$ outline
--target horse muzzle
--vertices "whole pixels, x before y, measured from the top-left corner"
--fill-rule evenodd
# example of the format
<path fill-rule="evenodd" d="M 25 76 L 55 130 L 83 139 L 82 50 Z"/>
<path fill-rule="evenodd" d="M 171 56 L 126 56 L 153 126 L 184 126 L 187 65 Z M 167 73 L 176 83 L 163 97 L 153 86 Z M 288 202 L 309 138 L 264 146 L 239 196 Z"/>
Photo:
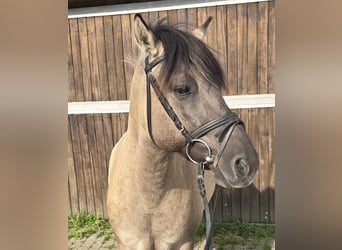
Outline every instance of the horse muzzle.
<path fill-rule="evenodd" d="M 259 161 L 257 153 L 249 139 L 242 131 L 245 129 L 239 127 L 237 123 L 236 125 L 232 126 L 225 136 L 219 150 L 214 162 L 213 166 L 213 170 L 216 176 L 217 182 L 220 185 L 224 187 L 231 186 L 237 188 L 245 187 L 251 184 L 256 173 L 259 167 Z M 234 137 L 231 136 L 235 130 Z"/>

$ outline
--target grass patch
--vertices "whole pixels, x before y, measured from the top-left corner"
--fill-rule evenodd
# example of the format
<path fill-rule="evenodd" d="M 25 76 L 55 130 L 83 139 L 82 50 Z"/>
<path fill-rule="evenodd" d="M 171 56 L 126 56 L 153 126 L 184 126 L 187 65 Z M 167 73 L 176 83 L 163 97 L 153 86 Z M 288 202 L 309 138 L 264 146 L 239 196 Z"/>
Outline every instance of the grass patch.
<path fill-rule="evenodd" d="M 97 215 L 76 214 L 78 215 L 69 215 L 68 218 L 68 238 L 82 239 L 96 233 L 97 237 L 99 237 L 103 236 L 108 240 L 113 238 L 114 237 L 112 233 L 111 227 L 108 220 L 106 220 Z"/>
<path fill-rule="evenodd" d="M 262 250 L 270 250 L 271 248 L 272 241 L 275 237 L 275 225 L 266 223 L 260 224 L 252 224 L 237 220 L 232 223 L 223 223 L 215 222 L 213 230 L 213 237 L 212 241 L 217 250 L 224 249 L 234 249 L 234 245 L 238 245 L 247 246 L 252 249 L 262 246 Z M 109 221 L 104 219 L 99 216 L 93 215 L 77 214 L 79 215 L 70 215 L 68 218 L 68 238 L 82 239 L 96 233 L 97 237 L 103 237 L 103 242 L 105 242 L 114 239 L 114 237 Z M 195 241 L 198 242 L 205 239 L 205 223 L 202 223 L 197 231 Z M 114 247 L 114 245 L 108 247 L 110 248 Z"/>
<path fill-rule="evenodd" d="M 254 247 L 262 245 L 264 250 L 270 250 L 272 247 L 272 241 L 275 237 L 275 225 L 266 223 L 262 224 L 247 223 L 242 221 L 237 220 L 232 223 L 221 223 L 215 222 L 213 229 L 213 242 L 216 246 L 217 249 L 226 249 L 230 245 L 240 245 Z M 205 238 L 205 225 L 204 223 L 199 226 L 196 236 L 197 241 L 201 239 Z"/>

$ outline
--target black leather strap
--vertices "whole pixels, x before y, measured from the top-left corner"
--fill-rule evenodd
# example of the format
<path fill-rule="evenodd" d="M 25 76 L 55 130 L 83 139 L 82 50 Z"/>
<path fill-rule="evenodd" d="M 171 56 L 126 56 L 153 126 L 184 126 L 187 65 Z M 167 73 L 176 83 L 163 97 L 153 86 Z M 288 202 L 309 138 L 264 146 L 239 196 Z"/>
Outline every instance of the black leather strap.
<path fill-rule="evenodd" d="M 224 125 L 226 127 L 230 126 L 236 122 L 237 122 L 240 120 L 238 116 L 234 113 L 232 112 L 216 119 L 208 122 L 196 129 L 191 133 L 191 137 L 194 138 L 199 138 L 203 136 L 209 132 L 210 131 L 218 127 L 220 127 Z"/>
<path fill-rule="evenodd" d="M 198 169 L 197 180 L 198 186 L 202 200 L 205 211 L 206 227 L 206 241 L 205 245 L 204 250 L 209 250 L 211 245 L 211 238 L 213 226 L 213 220 L 211 212 L 209 207 L 209 203 L 207 199 L 206 194 L 204 180 L 204 166 L 203 162 L 199 162 L 197 165 Z M 214 207 L 215 205 L 216 207 L 216 200 L 217 196 L 216 195 Z"/>
<path fill-rule="evenodd" d="M 145 57 L 145 71 L 146 75 L 151 72 L 152 69 L 157 65 L 164 60 L 164 56 L 160 56 L 156 58 L 150 63 L 149 64 L 149 60 L 148 57 Z"/>
<path fill-rule="evenodd" d="M 192 139 L 190 135 L 183 125 L 167 100 L 164 96 L 157 82 L 157 81 L 151 72 L 152 68 L 154 67 L 161 62 L 164 58 L 162 56 L 155 59 L 150 63 L 149 64 L 148 57 L 145 58 L 145 71 L 147 79 L 146 79 L 147 101 L 147 118 L 148 130 L 151 138 L 154 143 L 155 143 L 154 139 L 153 138 L 151 122 L 151 95 L 150 86 L 151 84 L 158 98 L 164 109 L 168 115 L 174 123 L 176 127 L 182 134 L 185 138 L 187 143 L 188 142 L 192 142 Z"/>

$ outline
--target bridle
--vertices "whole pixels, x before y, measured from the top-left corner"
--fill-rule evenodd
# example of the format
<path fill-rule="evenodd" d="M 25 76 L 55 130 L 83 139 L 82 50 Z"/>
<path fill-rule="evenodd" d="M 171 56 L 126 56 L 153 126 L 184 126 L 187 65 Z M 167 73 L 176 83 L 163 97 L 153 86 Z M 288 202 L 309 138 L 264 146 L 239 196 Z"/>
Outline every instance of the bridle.
<path fill-rule="evenodd" d="M 147 98 L 146 102 L 147 108 L 147 123 L 149 135 L 152 141 L 156 144 L 152 134 L 151 117 L 151 93 L 150 86 L 152 86 L 161 104 L 168 115 L 173 122 L 175 126 L 185 138 L 186 142 L 186 154 L 189 160 L 198 166 L 198 171 L 197 180 L 200 193 L 205 208 L 206 220 L 206 241 L 205 250 L 210 249 L 211 241 L 212 221 L 204 184 L 204 168 L 214 170 L 217 166 L 225 147 L 235 128 L 239 124 L 244 124 L 235 113 L 231 112 L 221 117 L 217 118 L 202 125 L 190 133 L 189 133 L 180 120 L 163 94 L 156 79 L 152 73 L 153 68 L 164 60 L 164 56 L 159 56 L 150 63 L 148 57 L 145 57 L 146 90 L 146 94 Z M 212 150 L 206 142 L 200 138 L 218 127 L 223 127 L 221 131 L 219 140 L 221 143 L 215 158 L 213 157 Z M 203 144 L 208 149 L 208 155 L 201 161 L 195 161 L 191 155 L 191 148 L 197 143 Z"/>

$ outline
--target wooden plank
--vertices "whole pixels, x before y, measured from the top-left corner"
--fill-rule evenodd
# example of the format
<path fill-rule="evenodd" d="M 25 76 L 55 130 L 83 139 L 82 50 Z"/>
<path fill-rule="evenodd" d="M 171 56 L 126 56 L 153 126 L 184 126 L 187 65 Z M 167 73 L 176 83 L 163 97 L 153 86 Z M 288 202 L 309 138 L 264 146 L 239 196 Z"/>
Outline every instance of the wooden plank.
<path fill-rule="evenodd" d="M 79 29 L 80 49 L 81 62 L 80 66 L 82 67 L 83 85 L 83 90 L 84 100 L 88 101 L 92 100 L 92 92 L 91 71 L 90 69 L 91 59 L 89 55 L 88 33 L 87 25 L 87 21 L 86 18 L 82 18 L 78 20 Z"/>
<path fill-rule="evenodd" d="M 100 210 L 102 213 L 102 207 L 98 207 L 99 204 L 101 204 L 101 194 L 98 190 L 96 184 L 96 168 L 99 164 L 96 141 L 96 132 L 95 128 L 94 115 L 84 115 L 85 121 L 85 126 L 86 132 L 85 130 L 86 135 L 83 139 L 84 148 L 86 155 L 86 162 L 84 163 L 85 173 L 87 188 L 88 193 L 87 200 L 90 201 L 90 206 L 88 205 L 91 212 L 89 213 L 96 214 Z"/>
<path fill-rule="evenodd" d="M 185 9 L 180 9 L 178 10 L 177 11 L 177 20 L 178 20 L 177 22 L 180 28 L 182 28 L 186 30 L 187 28 L 187 10 Z"/>
<path fill-rule="evenodd" d="M 97 17 L 93 18 L 88 18 L 87 22 L 89 53 L 91 77 L 92 86 L 91 91 L 93 100 L 109 99 L 109 92 L 108 83 L 102 81 L 107 81 L 103 71 L 101 79 L 100 59 L 106 62 L 105 58 L 103 33 L 104 33 L 102 17 Z M 103 132 L 98 127 L 97 120 L 96 115 L 87 115 L 85 116 L 87 128 L 87 142 L 90 160 L 89 164 L 89 183 L 91 178 L 92 186 L 92 193 L 94 196 L 94 213 L 98 213 L 103 214 L 102 195 L 100 184 L 101 182 L 98 178 L 100 170 L 99 168 L 100 164 L 100 156 L 97 143 L 97 137 L 103 136 Z"/>
<path fill-rule="evenodd" d="M 133 76 L 134 70 L 134 60 L 132 56 L 133 47 L 132 42 L 132 37 L 134 36 L 133 32 L 131 28 L 132 27 L 130 17 L 127 15 L 122 15 L 121 17 L 122 33 L 123 44 L 124 44 L 123 48 L 124 66 L 125 82 L 126 94 L 127 98 L 129 98 L 131 85 L 130 84 Z"/>
<path fill-rule="evenodd" d="M 94 114 L 95 125 L 95 129 L 96 137 L 95 136 L 96 144 L 96 151 L 94 153 L 98 160 L 98 164 L 94 166 L 94 170 L 95 178 L 94 178 L 96 190 L 96 197 L 97 195 L 96 201 L 97 213 L 99 213 L 106 218 L 107 214 L 106 209 L 106 205 L 107 175 L 107 164 L 108 164 L 106 155 L 105 146 L 105 138 L 104 133 L 105 135 L 103 124 L 103 114 Z"/>
<path fill-rule="evenodd" d="M 96 48 L 98 64 L 99 82 L 99 86 L 101 90 L 101 95 L 96 97 L 97 100 L 106 101 L 106 100 L 110 100 L 109 89 L 109 84 L 107 72 L 106 55 L 105 39 L 104 32 L 104 18 L 102 17 L 96 17 L 95 20 L 95 28 L 96 34 L 95 32 L 96 42 Z"/>
<path fill-rule="evenodd" d="M 92 93 L 91 98 L 93 100 L 99 100 L 101 96 L 101 89 L 99 75 L 99 62 L 97 56 L 97 50 L 96 35 L 95 22 L 95 18 L 91 17 L 92 18 L 87 18 L 86 22 L 87 22 L 88 41 L 89 51 L 90 72 L 91 82 L 91 88 L 90 92 Z M 91 96 L 87 96 L 88 99 Z"/>
<path fill-rule="evenodd" d="M 241 189 L 233 188 L 231 188 L 230 195 L 232 203 L 231 210 L 232 221 L 233 220 L 241 220 Z"/>
<path fill-rule="evenodd" d="M 247 13 L 248 15 L 247 23 L 248 29 L 248 34 L 247 57 L 247 69 L 248 67 L 247 84 L 248 94 L 257 94 L 258 92 L 257 75 L 257 3 L 253 3 L 248 5 Z"/>
<path fill-rule="evenodd" d="M 82 165 L 84 177 L 84 186 L 86 197 L 86 201 L 87 213 L 94 214 L 96 213 L 95 204 L 94 192 L 93 181 L 93 173 L 92 162 L 91 162 L 89 146 L 88 141 L 88 130 L 89 132 L 90 136 L 93 131 L 88 128 L 87 129 L 87 124 L 91 124 L 91 122 L 87 122 L 87 117 L 92 116 L 90 115 L 81 115 L 77 117 L 80 140 L 81 151 L 82 159 Z"/>
<path fill-rule="evenodd" d="M 257 50 L 258 58 L 257 62 L 258 68 L 258 77 L 259 91 L 258 93 L 262 94 L 267 93 L 268 89 L 267 84 L 267 49 L 268 39 L 267 26 L 268 18 L 267 3 L 262 2 L 258 4 L 257 14 L 258 18 L 258 32 L 257 37 L 258 41 Z"/>
<path fill-rule="evenodd" d="M 114 47 L 116 58 L 115 57 L 116 75 L 116 80 L 118 84 L 117 87 L 117 95 L 119 100 L 126 100 L 127 96 L 125 82 L 124 68 L 123 61 L 124 58 L 123 53 L 123 42 L 121 24 L 121 20 L 120 16 L 114 16 L 112 17 L 113 23 L 113 28 L 115 37 L 114 40 Z M 119 114 L 119 123 L 117 123 L 117 127 L 116 129 L 118 130 L 117 134 L 122 134 L 123 128 L 127 128 L 127 120 L 125 119 L 120 119 L 121 117 Z M 148 16 L 149 15 L 145 14 L 143 19 L 147 20 Z"/>
<path fill-rule="evenodd" d="M 260 219 L 263 221 L 266 214 L 269 213 L 269 194 L 268 190 L 269 184 L 268 161 L 268 142 L 269 138 L 268 131 L 268 126 L 267 111 L 264 109 L 260 109 L 259 112 L 260 117 L 260 121 L 262 121 L 259 126 L 259 144 L 260 166 L 259 172 L 260 180 L 260 193 L 261 191 L 260 200 Z"/>
<path fill-rule="evenodd" d="M 105 45 L 104 43 L 106 54 L 106 62 L 109 88 L 108 89 L 109 95 L 109 99 L 115 101 L 113 100 L 118 100 L 117 93 L 116 89 L 117 89 L 116 73 L 115 60 L 114 40 L 113 27 L 112 19 L 110 16 L 106 16 L 105 18 L 104 16 L 104 29 Z"/>
<path fill-rule="evenodd" d="M 187 23 L 189 30 L 195 30 L 193 29 L 197 28 L 197 9 L 193 8 L 195 9 L 188 9 L 186 10 L 187 18 Z"/>
<path fill-rule="evenodd" d="M 170 25 L 174 25 L 178 23 L 177 10 L 169 10 L 171 11 L 167 11 L 167 14 L 168 22 Z"/>
<path fill-rule="evenodd" d="M 237 28 L 237 6 L 235 5 L 229 5 L 231 6 L 227 6 L 227 17 L 228 35 L 227 48 L 228 46 L 227 65 L 228 65 L 227 70 L 228 88 L 227 93 L 222 93 L 225 95 L 236 95 L 238 92 L 238 63 Z"/>
<path fill-rule="evenodd" d="M 73 144 L 73 153 L 75 168 L 75 172 L 77 187 L 79 210 L 78 212 L 82 213 L 87 212 L 87 200 L 86 195 L 85 182 L 83 168 L 83 160 L 81 146 L 81 141 L 79 133 L 78 116 L 72 115 L 70 115 L 69 118 L 71 135 L 71 139 Z"/>
<path fill-rule="evenodd" d="M 260 121 L 262 121 L 259 126 L 259 142 L 260 164 L 260 190 L 261 194 L 260 199 L 260 219 L 264 220 L 266 213 L 269 213 L 269 194 L 268 189 L 269 185 L 268 166 L 268 141 L 269 137 L 267 112 L 264 108 L 259 110 L 260 117 Z M 258 75 L 259 93 L 267 93 L 267 39 L 268 41 L 267 27 L 268 17 L 267 4 L 263 3 L 258 3 Z"/>
<path fill-rule="evenodd" d="M 250 197 L 250 221 L 253 222 L 260 222 L 260 191 L 259 193 L 260 187 L 260 177 L 259 170 L 254 178 L 252 186 L 250 186 L 250 191 L 249 189 Z M 249 109 L 248 118 L 249 122 L 248 133 L 250 139 L 258 153 L 260 159 L 259 146 L 259 123 L 263 121 L 259 121 L 259 109 Z"/>
<path fill-rule="evenodd" d="M 222 217 L 223 221 L 231 222 L 233 220 L 232 215 L 232 203 L 231 188 L 224 188 L 226 189 L 222 189 Z"/>
<path fill-rule="evenodd" d="M 70 22 L 68 22 L 68 84 L 68 102 L 70 102 L 77 99 L 76 98 L 75 82 L 74 75 L 75 77 L 74 66 L 72 50 L 71 36 L 70 33 L 71 33 Z"/>
<path fill-rule="evenodd" d="M 73 142 L 71 138 L 70 118 L 69 120 L 68 127 L 68 190 L 69 196 L 70 210 L 72 214 L 77 214 L 79 211 L 79 200 L 77 190 L 77 179 L 74 159 L 75 157 L 73 151 Z"/>
<path fill-rule="evenodd" d="M 275 165 L 275 155 L 274 151 L 275 145 L 275 108 L 269 108 L 271 109 L 267 109 L 269 113 L 270 118 L 269 121 L 269 128 L 270 134 L 268 146 L 269 154 L 269 173 L 268 171 L 269 179 L 269 207 L 270 209 L 269 214 L 269 218 L 270 222 L 275 223 L 275 170 L 276 172 Z"/>
<path fill-rule="evenodd" d="M 267 72 L 268 89 L 268 93 L 275 93 L 275 1 L 272 1 L 268 3 L 269 8 L 268 11 L 268 44 L 267 53 L 268 57 Z"/>
<path fill-rule="evenodd" d="M 115 58 L 116 76 L 117 88 L 117 92 L 118 100 L 127 100 L 127 96 L 125 82 L 124 62 L 123 47 L 123 40 L 122 33 L 121 20 L 120 16 L 114 16 L 112 17 L 113 25 L 114 42 Z"/>
<path fill-rule="evenodd" d="M 72 203 L 70 195 L 71 188 L 69 184 L 69 175 L 68 177 L 68 200 L 69 210 L 69 214 L 73 214 L 76 212 L 73 212 L 73 209 L 71 203 Z M 76 213 L 78 213 L 77 211 Z"/>
<path fill-rule="evenodd" d="M 238 54 L 238 94 L 247 94 L 247 48 L 248 50 L 247 44 L 248 46 L 247 37 L 247 6 L 245 5 L 238 5 L 237 8 L 237 32 Z"/>
<path fill-rule="evenodd" d="M 222 205 L 223 203 L 222 188 L 217 185 L 216 186 L 215 191 L 209 204 L 210 204 L 210 208 L 213 213 L 214 221 L 221 222 L 219 221 L 223 221 Z M 216 201 L 216 205 L 215 203 Z"/>
<path fill-rule="evenodd" d="M 269 221 L 275 224 L 275 170 L 275 154 L 274 150 L 275 146 L 275 108 L 271 108 L 267 109 L 269 113 L 269 141 L 268 145 L 269 155 L 269 160 L 268 164 L 269 168 L 268 170 L 269 180 Z M 268 40 L 267 55 L 268 59 L 267 66 L 267 88 L 268 93 L 275 93 L 275 1 L 267 2 L 268 8 Z"/>
<path fill-rule="evenodd" d="M 79 36 L 78 21 L 77 19 L 73 19 L 69 21 L 70 26 L 70 33 L 71 49 L 73 61 L 73 65 L 74 79 L 73 85 L 75 90 L 75 95 L 73 100 L 71 101 L 86 101 L 84 100 L 83 87 L 83 83 L 82 66 L 80 52 L 80 41 Z"/>

